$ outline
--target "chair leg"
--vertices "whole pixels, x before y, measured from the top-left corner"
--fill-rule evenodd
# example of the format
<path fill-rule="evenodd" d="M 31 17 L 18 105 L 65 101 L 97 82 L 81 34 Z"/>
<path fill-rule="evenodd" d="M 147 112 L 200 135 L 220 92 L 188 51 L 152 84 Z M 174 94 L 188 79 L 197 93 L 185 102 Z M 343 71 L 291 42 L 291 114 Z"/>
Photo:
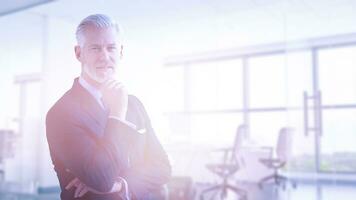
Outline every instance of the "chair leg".
<path fill-rule="evenodd" d="M 236 193 L 240 198 L 240 199 L 245 200 L 247 200 L 247 191 L 236 187 L 231 185 L 226 185 L 226 187 Z"/>
<path fill-rule="evenodd" d="M 221 199 L 225 198 L 229 189 L 236 193 L 240 198 L 242 200 L 247 200 L 247 191 L 236 187 L 228 184 L 219 184 L 221 185 L 216 185 L 203 190 L 200 194 L 200 200 L 204 200 L 206 194 L 215 190 L 221 191 L 220 196 Z M 210 199 L 216 199 L 214 198 L 216 194 Z"/>
<path fill-rule="evenodd" d="M 291 181 L 292 186 L 295 190 L 297 187 L 297 183 L 295 181 Z"/>
<path fill-rule="evenodd" d="M 270 180 L 270 179 L 274 179 L 275 177 L 275 175 L 273 174 L 271 175 L 270 175 L 266 177 L 264 177 L 264 178 L 260 180 L 258 184 L 260 189 L 262 189 L 263 185 L 263 183 L 264 183 Z"/>
<path fill-rule="evenodd" d="M 204 200 L 204 196 L 205 194 L 215 190 L 220 190 L 218 189 L 223 188 L 223 185 L 219 184 L 221 185 L 216 185 L 203 190 L 200 194 L 200 200 Z"/>
<path fill-rule="evenodd" d="M 280 184 L 281 182 L 285 184 L 289 182 L 290 182 L 293 188 L 295 189 L 297 186 L 296 182 L 291 180 L 290 179 L 286 177 L 281 175 L 277 175 L 277 178 Z"/>

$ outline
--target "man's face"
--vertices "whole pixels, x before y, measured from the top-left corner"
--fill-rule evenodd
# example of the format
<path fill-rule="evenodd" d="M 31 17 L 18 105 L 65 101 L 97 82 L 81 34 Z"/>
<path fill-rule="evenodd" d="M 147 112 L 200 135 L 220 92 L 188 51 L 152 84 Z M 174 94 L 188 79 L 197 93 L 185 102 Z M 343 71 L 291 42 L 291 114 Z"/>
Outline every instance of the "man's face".
<path fill-rule="evenodd" d="M 98 85 L 113 77 L 116 69 L 117 62 L 120 56 L 122 50 L 122 46 L 118 46 L 117 35 L 114 28 L 98 28 L 93 26 L 89 26 L 85 31 L 83 35 L 83 41 L 81 46 L 76 46 L 75 51 L 77 59 L 81 62 L 82 66 L 82 74 L 83 78 L 93 84 Z"/>

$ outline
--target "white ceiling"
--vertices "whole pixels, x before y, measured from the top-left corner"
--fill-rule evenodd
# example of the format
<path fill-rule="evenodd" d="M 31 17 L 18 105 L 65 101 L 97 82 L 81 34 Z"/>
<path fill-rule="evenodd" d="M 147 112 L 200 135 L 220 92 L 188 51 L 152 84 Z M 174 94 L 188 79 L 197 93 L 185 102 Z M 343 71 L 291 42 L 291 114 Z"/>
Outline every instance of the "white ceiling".
<path fill-rule="evenodd" d="M 255 9 L 262 6 L 276 4 L 282 0 L 199 0 L 157 0 L 153 1 L 139 0 L 132 0 L 128 1 L 122 0 L 108 0 L 104 1 L 100 0 L 74 0 L 59 0 L 49 4 L 31 9 L 32 11 L 73 21 L 78 21 L 88 14 L 97 13 L 106 13 L 119 19 L 130 20 L 146 20 L 147 18 L 161 20 L 172 18 L 183 18 L 188 19 L 211 16 Z"/>
<path fill-rule="evenodd" d="M 105 13 L 118 20 L 132 40 L 145 40 L 147 45 L 167 45 L 179 49 L 174 52 L 207 50 L 281 41 L 325 36 L 356 32 L 356 0 L 226 0 L 156 0 L 152 1 L 142 0 L 58 0 L 28 9 L 25 11 L 36 15 L 46 15 L 52 18 L 57 18 L 75 25 L 86 16 L 95 13 Z"/>
<path fill-rule="evenodd" d="M 27 1 L 21 0 L 2 0 L 0 3 L 0 16 L 10 14 L 16 12 L 21 11 L 28 8 L 50 2 L 54 0 L 25 0 Z"/>
<path fill-rule="evenodd" d="M 270 18 L 279 23 L 290 23 L 289 28 L 294 25 L 294 20 L 297 19 L 307 28 L 311 28 L 320 23 L 325 23 L 328 27 L 328 22 L 337 24 L 337 21 L 356 21 L 356 0 L 275 0 L 156 0 L 152 1 L 142 0 L 89 0 L 59 0 L 29 9 L 29 12 L 46 15 L 62 19 L 77 24 L 81 19 L 90 14 L 97 13 L 105 13 L 110 15 L 124 24 L 145 24 L 147 21 L 151 25 L 165 26 L 174 23 L 189 23 L 194 20 L 197 22 L 209 20 L 213 21 L 220 20 L 219 23 L 227 21 L 231 19 L 245 17 L 248 24 L 250 20 L 261 21 Z M 239 26 L 236 24 L 229 24 L 229 26 Z"/>
<path fill-rule="evenodd" d="M 153 19 L 162 20 L 173 17 L 180 18 L 185 18 L 189 19 L 199 17 L 208 17 L 218 15 L 226 15 L 239 12 L 244 12 L 252 10 L 258 10 L 268 12 L 272 10 L 283 12 L 286 14 L 297 13 L 302 14 L 308 12 L 321 13 L 319 12 L 329 13 L 336 9 L 343 7 L 356 8 L 356 0 L 314 0 L 310 1 L 306 0 L 157 0 L 153 1 L 141 0 L 132 0 L 128 1 L 124 0 L 74 0 L 59 0 L 46 4 L 30 9 L 34 12 L 62 18 L 69 20 L 78 21 L 84 16 L 94 13 L 106 13 L 125 20 L 131 19 L 144 20 L 148 17 Z M 22 0 L 16 0 L 11 4 L 19 4 Z M 10 0 L 4 0 L 6 1 L 10 2 Z M 31 2 L 36 2 L 35 0 Z"/>

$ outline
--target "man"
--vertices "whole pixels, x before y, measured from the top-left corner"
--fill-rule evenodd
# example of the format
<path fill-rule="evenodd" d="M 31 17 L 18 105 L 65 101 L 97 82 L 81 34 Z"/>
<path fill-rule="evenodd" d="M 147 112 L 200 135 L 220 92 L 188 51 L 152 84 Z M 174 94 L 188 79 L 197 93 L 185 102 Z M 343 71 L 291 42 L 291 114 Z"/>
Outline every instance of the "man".
<path fill-rule="evenodd" d="M 170 178 L 171 168 L 166 154 L 156 136 L 144 107 L 136 97 L 128 95 L 124 85 L 113 78 L 117 68 L 118 59 L 122 56 L 123 47 L 120 42 L 118 25 L 105 15 L 98 14 L 88 16 L 78 25 L 76 33 L 77 43 L 75 50 L 76 57 L 81 64 L 81 72 L 80 77 L 75 79 L 72 88 L 61 97 L 47 113 L 46 124 L 46 133 L 51 155 L 52 161 L 60 183 L 62 200 L 82 199 L 89 200 L 148 199 L 151 193 L 159 190 Z"/>

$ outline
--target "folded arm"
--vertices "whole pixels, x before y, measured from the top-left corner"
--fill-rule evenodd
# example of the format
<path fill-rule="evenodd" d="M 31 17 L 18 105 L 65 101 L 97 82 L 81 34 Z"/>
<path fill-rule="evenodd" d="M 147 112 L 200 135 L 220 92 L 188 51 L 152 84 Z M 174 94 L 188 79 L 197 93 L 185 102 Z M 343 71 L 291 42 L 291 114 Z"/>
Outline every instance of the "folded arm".
<path fill-rule="evenodd" d="M 50 112 L 47 114 L 46 125 L 47 138 L 54 163 L 59 162 L 76 177 L 88 186 L 100 192 L 109 192 L 112 188 L 115 182 L 115 178 L 119 176 L 122 171 L 124 171 L 127 166 L 127 156 L 125 151 L 115 141 L 119 140 L 120 134 L 132 134 L 135 130 L 119 121 L 113 120 L 108 120 L 102 138 L 98 138 L 85 127 L 83 127 L 82 122 L 77 118 L 68 115 L 64 112 Z"/>

